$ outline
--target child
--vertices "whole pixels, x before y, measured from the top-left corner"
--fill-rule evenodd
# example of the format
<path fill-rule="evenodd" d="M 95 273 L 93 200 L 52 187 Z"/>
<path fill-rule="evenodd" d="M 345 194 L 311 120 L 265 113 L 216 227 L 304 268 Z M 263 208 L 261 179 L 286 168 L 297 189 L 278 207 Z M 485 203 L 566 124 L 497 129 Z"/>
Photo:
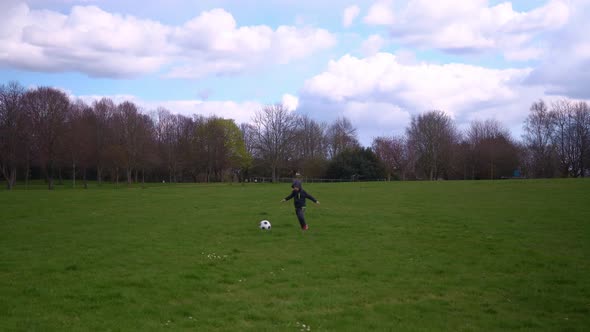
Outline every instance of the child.
<path fill-rule="evenodd" d="M 321 204 L 315 198 L 305 191 L 303 189 L 300 181 L 295 180 L 292 185 L 293 190 L 291 194 L 282 200 L 281 202 L 284 202 L 294 197 L 294 204 L 297 216 L 302 230 L 307 230 L 308 226 L 305 221 L 305 218 L 306 198 L 311 200 L 317 204 Z"/>

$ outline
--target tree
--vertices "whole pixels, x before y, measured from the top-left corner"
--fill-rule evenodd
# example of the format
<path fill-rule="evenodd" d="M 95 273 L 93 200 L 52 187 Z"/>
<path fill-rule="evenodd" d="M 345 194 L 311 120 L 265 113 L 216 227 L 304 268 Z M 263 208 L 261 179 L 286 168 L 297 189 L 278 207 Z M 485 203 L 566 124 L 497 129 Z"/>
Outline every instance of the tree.
<path fill-rule="evenodd" d="M 385 177 L 385 168 L 375 153 L 369 148 L 355 148 L 345 150 L 337 155 L 330 161 L 326 174 L 328 178 L 337 179 L 366 180 L 370 180 L 381 179 Z"/>
<path fill-rule="evenodd" d="M 126 101 L 118 105 L 115 118 L 118 131 L 120 134 L 120 140 L 119 144 L 122 146 L 124 154 L 123 165 L 126 171 L 127 184 L 131 184 L 133 180 L 133 171 L 138 169 L 138 165 L 140 158 L 141 139 L 144 134 L 142 131 L 146 130 L 145 126 L 142 127 L 143 122 L 142 117 L 139 113 L 136 104 Z"/>
<path fill-rule="evenodd" d="M 142 185 L 145 181 L 145 172 L 155 167 L 158 163 L 155 128 L 154 123 L 148 115 L 144 114 L 139 114 L 137 139 L 138 147 L 134 181 L 139 183 L 138 175 L 141 170 L 142 177 L 141 179 Z"/>
<path fill-rule="evenodd" d="M 69 99 L 64 92 L 48 87 L 40 87 L 28 92 L 25 97 L 25 102 L 26 108 L 30 111 L 34 133 L 34 140 L 35 144 L 38 148 L 38 157 L 40 164 L 45 171 L 47 177 L 48 187 L 50 190 L 54 189 L 54 169 L 57 162 L 57 155 L 62 146 L 65 135 L 67 114 L 70 109 Z"/>
<path fill-rule="evenodd" d="M 457 141 L 458 134 L 450 117 L 441 111 L 432 111 L 412 118 L 410 126 L 407 130 L 408 142 L 411 148 L 416 154 L 416 169 L 424 176 L 431 180 L 437 179 L 448 173 L 451 165 L 453 146 Z"/>
<path fill-rule="evenodd" d="M 227 162 L 226 164 L 229 170 L 231 170 L 232 175 L 238 178 L 243 178 L 243 172 L 251 167 L 252 161 L 252 156 L 248 152 L 240 128 L 235 124 L 234 120 L 228 119 L 222 119 L 221 123 L 224 129 L 225 147 Z"/>
<path fill-rule="evenodd" d="M 577 155 L 576 160 L 577 167 L 575 167 L 578 171 L 577 176 L 584 177 L 587 170 L 590 165 L 588 161 L 590 153 L 590 108 L 587 103 L 582 101 L 577 103 L 574 109 L 575 127 L 574 132 Z"/>
<path fill-rule="evenodd" d="M 406 148 L 406 142 L 403 137 L 395 136 L 389 137 L 378 137 L 373 140 L 372 148 L 375 153 L 382 162 L 386 172 L 388 181 L 390 181 L 392 176 L 393 176 L 399 179 L 405 180 L 406 167 L 407 163 Z"/>
<path fill-rule="evenodd" d="M 347 149 L 353 149 L 361 146 L 357 137 L 356 129 L 348 119 L 344 117 L 340 117 L 332 124 L 331 124 L 327 130 L 326 138 L 327 140 L 330 158 L 332 158 L 341 152 Z"/>
<path fill-rule="evenodd" d="M 518 150 L 516 145 L 513 141 L 508 130 L 495 120 L 487 120 L 485 121 L 473 121 L 466 133 L 466 138 L 469 149 L 468 156 L 470 170 L 472 179 L 484 179 L 482 178 L 494 179 L 502 177 L 511 177 L 518 166 Z"/>
<path fill-rule="evenodd" d="M 551 115 L 553 122 L 553 132 L 552 141 L 555 147 L 559 162 L 561 176 L 565 177 L 568 176 L 573 177 L 584 176 L 588 164 L 587 164 L 590 134 L 590 111 L 586 102 L 582 102 L 574 103 L 564 99 L 556 101 L 552 104 Z"/>
<path fill-rule="evenodd" d="M 530 169 L 532 177 L 553 177 L 555 173 L 555 150 L 552 142 L 552 138 L 554 134 L 553 129 L 553 118 L 548 109 L 546 103 L 542 100 L 532 104 L 529 114 L 525 121 L 523 139 L 524 143 L 530 151 Z"/>
<path fill-rule="evenodd" d="M 95 130 L 95 140 L 94 147 L 96 150 L 94 163 L 97 171 L 97 180 L 99 185 L 101 184 L 103 176 L 103 170 L 107 164 L 113 165 L 106 159 L 113 155 L 112 152 L 113 148 L 111 147 L 114 143 L 115 135 L 112 122 L 116 107 L 112 100 L 103 97 L 101 100 L 94 102 L 92 106 L 96 119 L 94 128 Z"/>
<path fill-rule="evenodd" d="M 294 173 L 298 172 L 306 176 L 321 176 L 325 171 L 327 157 L 326 124 L 320 124 L 305 115 L 299 118 L 295 135 L 295 147 L 293 155 L 293 162 L 292 169 Z"/>
<path fill-rule="evenodd" d="M 30 143 L 30 119 L 24 105 L 25 90 L 18 82 L 10 82 L 6 85 L 0 85 L 0 169 L 7 184 L 7 188 L 10 190 L 15 186 L 17 169 L 27 157 L 28 147 Z"/>
<path fill-rule="evenodd" d="M 257 112 L 254 118 L 254 125 L 256 132 L 255 144 L 257 152 L 262 159 L 266 161 L 272 172 L 272 181 L 276 182 L 278 178 L 278 170 L 289 157 L 293 150 L 293 143 L 296 135 L 297 119 L 295 115 L 291 114 L 283 104 L 266 105 L 261 111 Z"/>
<path fill-rule="evenodd" d="M 71 163 L 72 169 L 73 186 L 75 187 L 76 183 L 76 175 L 77 168 L 81 168 L 84 186 L 87 189 L 87 176 L 86 172 L 88 168 L 92 166 L 94 156 L 97 152 L 96 149 L 94 136 L 96 123 L 96 117 L 92 109 L 81 100 L 78 100 L 71 104 L 71 108 L 66 120 L 66 127 L 67 125 L 65 148 L 66 146 L 68 159 Z"/>
<path fill-rule="evenodd" d="M 246 123 L 242 123 L 240 126 L 240 130 L 244 144 L 244 148 L 246 153 L 250 159 L 248 163 L 243 168 L 241 173 L 242 179 L 248 178 L 251 169 L 255 159 L 257 158 L 256 153 L 256 127 L 251 124 Z"/>
<path fill-rule="evenodd" d="M 168 178 L 168 182 L 177 182 L 177 176 L 180 170 L 181 164 L 180 153 L 179 149 L 182 115 L 173 115 L 166 109 L 160 107 L 157 111 L 155 121 L 155 129 L 159 158 L 161 162 L 161 166 L 167 171 Z"/>

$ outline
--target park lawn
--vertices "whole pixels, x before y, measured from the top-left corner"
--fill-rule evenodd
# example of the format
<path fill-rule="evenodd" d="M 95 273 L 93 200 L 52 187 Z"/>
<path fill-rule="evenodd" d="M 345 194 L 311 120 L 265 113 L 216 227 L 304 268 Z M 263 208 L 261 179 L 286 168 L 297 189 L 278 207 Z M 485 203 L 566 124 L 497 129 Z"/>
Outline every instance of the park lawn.
<path fill-rule="evenodd" d="M 301 233 L 291 202 L 279 203 L 290 191 L 289 184 L 165 184 L 132 187 L 92 184 L 88 190 L 67 188 L 0 191 L 0 331 L 379 331 L 587 331 L 590 326 L 590 180 L 530 180 L 524 181 L 389 182 L 320 184 L 304 184 L 304 188 L 320 200 L 321 205 L 308 204 L 306 216 L 311 230 Z M 261 231 L 256 227 L 261 219 L 271 220 L 272 231 Z"/>

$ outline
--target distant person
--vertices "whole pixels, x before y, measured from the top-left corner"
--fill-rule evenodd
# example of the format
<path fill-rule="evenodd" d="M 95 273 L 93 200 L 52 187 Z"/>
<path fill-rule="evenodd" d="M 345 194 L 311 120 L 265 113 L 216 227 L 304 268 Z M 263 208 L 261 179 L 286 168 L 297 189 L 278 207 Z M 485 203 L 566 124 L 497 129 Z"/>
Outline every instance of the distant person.
<path fill-rule="evenodd" d="M 291 187 L 293 189 L 291 194 L 282 200 L 281 202 L 285 202 L 289 199 L 294 198 L 295 211 L 300 224 L 302 230 L 306 230 L 309 228 L 305 221 L 305 217 L 306 199 L 309 199 L 315 203 L 320 204 L 315 198 L 304 190 L 303 190 L 301 182 L 299 180 L 295 180 Z"/>

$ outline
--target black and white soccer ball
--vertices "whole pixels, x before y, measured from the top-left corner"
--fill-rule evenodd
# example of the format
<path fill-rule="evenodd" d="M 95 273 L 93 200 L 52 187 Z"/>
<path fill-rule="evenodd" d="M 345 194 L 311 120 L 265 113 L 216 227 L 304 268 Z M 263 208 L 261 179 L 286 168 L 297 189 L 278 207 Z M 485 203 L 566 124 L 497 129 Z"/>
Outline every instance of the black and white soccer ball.
<path fill-rule="evenodd" d="M 271 223 L 267 220 L 261 220 L 259 224 L 259 228 L 263 230 L 270 230 L 271 228 Z"/>

